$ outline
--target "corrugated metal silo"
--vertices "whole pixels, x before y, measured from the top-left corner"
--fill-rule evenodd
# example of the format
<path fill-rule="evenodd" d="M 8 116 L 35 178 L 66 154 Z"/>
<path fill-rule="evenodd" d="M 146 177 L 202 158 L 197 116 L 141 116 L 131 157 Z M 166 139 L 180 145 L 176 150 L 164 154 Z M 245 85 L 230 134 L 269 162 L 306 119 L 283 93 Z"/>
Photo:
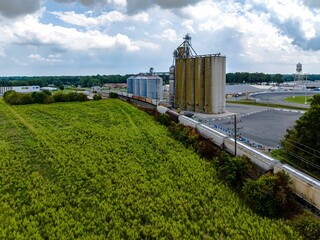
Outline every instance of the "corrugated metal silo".
<path fill-rule="evenodd" d="M 140 96 L 144 96 L 147 97 L 147 79 L 146 77 L 142 77 L 138 80 L 140 80 Z"/>
<path fill-rule="evenodd" d="M 204 104 L 205 112 L 208 113 L 212 113 L 212 87 L 211 62 L 211 58 L 210 56 L 206 56 L 204 60 L 204 87 L 205 85 L 204 92 L 204 96 L 205 100 Z"/>
<path fill-rule="evenodd" d="M 203 107 L 204 109 L 204 73 L 203 69 L 204 63 L 204 58 L 200 57 L 196 57 L 195 60 L 195 112 L 202 112 L 204 111 Z"/>
<path fill-rule="evenodd" d="M 185 73 L 186 99 L 186 109 L 189 111 L 194 111 L 195 109 L 195 80 L 194 76 L 195 72 L 195 59 L 193 58 L 186 58 L 185 61 Z"/>
<path fill-rule="evenodd" d="M 133 77 L 129 77 L 127 80 L 127 93 L 131 93 L 132 95 L 133 91 L 133 84 L 134 78 Z"/>
<path fill-rule="evenodd" d="M 175 104 L 176 106 L 181 108 L 182 106 L 182 92 L 183 88 L 182 86 L 184 83 L 183 75 L 182 73 L 183 63 L 183 59 L 177 59 L 176 60 L 175 78 L 176 79 L 175 90 Z"/>

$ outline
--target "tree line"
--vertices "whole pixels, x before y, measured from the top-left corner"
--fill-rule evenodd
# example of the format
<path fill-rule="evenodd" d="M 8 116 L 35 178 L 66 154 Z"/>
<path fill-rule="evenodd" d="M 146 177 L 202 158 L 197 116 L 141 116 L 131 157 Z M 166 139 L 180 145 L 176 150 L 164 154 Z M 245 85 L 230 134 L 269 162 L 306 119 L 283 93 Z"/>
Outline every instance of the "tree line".
<path fill-rule="evenodd" d="M 228 84 L 241 84 L 245 83 L 249 84 L 266 83 L 280 83 L 294 81 L 295 75 L 293 74 L 273 74 L 257 73 L 241 72 L 238 72 L 234 73 L 227 73 L 226 76 L 226 80 Z M 320 80 L 320 74 L 308 74 L 304 76 L 307 80 L 312 81 Z"/>
<path fill-rule="evenodd" d="M 59 87 L 62 85 L 76 86 L 80 85 L 82 87 L 86 87 L 101 86 L 107 83 L 126 83 L 128 77 L 132 75 L 118 75 L 120 74 L 112 75 L 98 75 L 100 74 L 92 76 L 50 76 L 28 77 L 0 77 L 0 86 L 28 86 L 37 85 L 43 87 L 50 85 L 55 85 L 53 86 Z"/>
<path fill-rule="evenodd" d="M 122 75 L 118 74 L 110 75 L 101 75 L 97 75 L 89 76 L 50 76 L 28 77 L 24 76 L 10 77 L 0 77 L 0 86 L 28 86 L 37 85 L 41 87 L 52 85 L 61 88 L 62 85 L 77 86 L 86 87 L 101 86 L 107 83 L 126 83 L 127 79 L 133 74 L 128 74 Z M 226 82 L 229 84 L 247 84 L 270 83 L 272 82 L 277 83 L 281 83 L 295 80 L 294 79 L 294 74 L 270 74 L 260 73 L 238 72 L 233 73 L 226 73 Z M 311 74 L 306 76 L 306 78 L 311 81 L 320 80 L 320 74 Z M 168 74 L 164 74 L 159 76 L 163 78 L 165 84 L 169 84 L 169 78 Z"/>

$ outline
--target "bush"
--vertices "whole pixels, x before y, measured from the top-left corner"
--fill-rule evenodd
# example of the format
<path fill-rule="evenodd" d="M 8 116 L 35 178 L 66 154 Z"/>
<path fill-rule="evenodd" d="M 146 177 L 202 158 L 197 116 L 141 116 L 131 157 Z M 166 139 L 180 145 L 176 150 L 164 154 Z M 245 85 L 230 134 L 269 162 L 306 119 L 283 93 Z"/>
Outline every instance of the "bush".
<path fill-rule="evenodd" d="M 48 102 L 49 104 L 48 98 L 53 95 L 52 94 L 49 90 L 43 90 L 45 91 L 38 92 L 34 92 L 32 93 L 32 97 L 35 103 L 46 103 Z"/>
<path fill-rule="evenodd" d="M 94 100 L 101 100 L 102 98 L 102 97 L 101 93 L 96 93 L 98 94 L 94 94 L 93 99 Z"/>
<path fill-rule="evenodd" d="M 251 206 L 254 211 L 264 216 L 271 217 L 279 217 L 288 207 L 287 203 L 288 201 L 288 197 L 291 196 L 291 191 L 289 187 L 289 176 L 283 172 L 281 172 L 274 175 L 271 173 L 265 174 L 261 176 L 258 180 L 248 180 L 244 185 L 242 190 L 244 197 L 245 201 Z"/>
<path fill-rule="evenodd" d="M 110 92 L 109 95 L 110 98 L 118 98 L 118 93 L 112 92 Z"/>
<path fill-rule="evenodd" d="M 252 165 L 249 159 L 241 157 L 233 157 L 224 152 L 223 151 L 219 157 L 214 159 L 214 162 L 216 166 L 218 177 L 223 180 L 230 186 L 236 188 L 240 188 L 243 186 L 245 179 L 249 177 L 249 170 L 251 166 L 249 165 Z"/>
<path fill-rule="evenodd" d="M 304 214 L 296 218 L 289 222 L 290 225 L 304 237 L 304 239 L 309 240 L 319 240 L 320 238 L 320 220 L 316 217 L 314 216 L 310 213 L 304 213 Z"/>
<path fill-rule="evenodd" d="M 87 101 L 89 100 L 86 94 L 82 93 L 75 92 L 63 93 L 60 92 L 53 95 L 55 101 L 58 102 L 66 102 L 83 101 Z"/>
<path fill-rule="evenodd" d="M 10 104 L 11 105 L 21 105 L 34 103 L 34 99 L 32 98 L 32 94 L 30 93 L 20 93 L 13 91 L 7 91 L 4 95 L 3 97 L 6 103 Z"/>
<path fill-rule="evenodd" d="M 155 118 L 157 122 L 158 121 L 161 124 L 167 126 L 169 126 L 171 121 L 170 118 L 171 117 L 167 114 L 166 113 L 162 114 L 156 114 Z"/>

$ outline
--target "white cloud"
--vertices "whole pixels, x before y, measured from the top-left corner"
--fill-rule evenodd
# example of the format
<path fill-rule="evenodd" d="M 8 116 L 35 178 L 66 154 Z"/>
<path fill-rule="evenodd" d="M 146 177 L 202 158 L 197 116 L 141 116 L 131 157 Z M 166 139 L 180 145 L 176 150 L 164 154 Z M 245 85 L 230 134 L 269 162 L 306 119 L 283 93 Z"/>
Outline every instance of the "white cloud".
<path fill-rule="evenodd" d="M 75 28 L 68 28 L 59 26 L 55 26 L 51 24 L 43 24 L 37 21 L 39 20 L 31 16 L 26 16 L 24 21 L 18 21 L 10 28 L 6 26 L 0 27 L 1 31 L 6 32 L 6 37 L 16 44 L 27 45 L 34 45 L 38 46 L 45 45 L 68 50 L 88 51 L 91 49 L 103 49 L 118 48 L 130 51 L 135 51 L 140 49 L 128 36 L 119 33 L 114 36 L 110 36 L 97 30 L 80 31 Z"/>
<path fill-rule="evenodd" d="M 121 13 L 117 11 L 112 11 L 107 13 L 103 12 L 100 16 L 96 17 L 92 17 L 88 16 L 91 12 L 87 12 L 86 14 L 79 14 L 72 11 L 70 12 L 52 12 L 52 14 L 56 16 L 61 20 L 65 22 L 73 25 L 82 27 L 93 28 L 108 25 L 112 23 L 119 22 L 123 21 L 126 17 Z"/>
<path fill-rule="evenodd" d="M 54 63 L 61 62 L 63 61 L 59 58 L 61 58 L 61 54 L 51 54 L 47 56 L 49 57 L 42 57 L 41 55 L 37 54 L 31 54 L 27 57 L 30 59 L 36 62 L 41 62 Z"/>
<path fill-rule="evenodd" d="M 149 15 L 145 12 L 141 12 L 143 13 L 139 13 L 137 14 L 132 16 L 132 19 L 136 21 L 147 22 L 149 22 Z"/>
<path fill-rule="evenodd" d="M 156 38 L 160 38 L 159 39 L 170 41 L 174 41 L 172 42 L 178 41 L 182 39 L 180 35 L 179 37 L 178 35 L 174 29 L 169 28 L 169 29 L 164 30 L 162 34 L 161 35 L 157 34 L 153 36 Z"/>

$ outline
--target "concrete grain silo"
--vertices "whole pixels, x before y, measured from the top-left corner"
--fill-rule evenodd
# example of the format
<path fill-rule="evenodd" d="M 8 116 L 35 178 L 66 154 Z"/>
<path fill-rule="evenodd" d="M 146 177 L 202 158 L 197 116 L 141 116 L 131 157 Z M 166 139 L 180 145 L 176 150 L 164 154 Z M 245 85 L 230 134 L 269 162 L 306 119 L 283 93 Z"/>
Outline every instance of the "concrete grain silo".
<path fill-rule="evenodd" d="M 226 75 L 226 57 L 219 54 L 201 55 L 191 54 L 196 52 L 191 48 L 191 39 L 188 34 L 185 38 L 185 42 L 175 51 L 175 77 L 174 81 L 175 85 L 175 97 L 174 106 L 183 110 L 213 114 L 225 112 L 225 97 Z M 189 49 L 185 52 L 181 51 L 187 49 Z"/>

